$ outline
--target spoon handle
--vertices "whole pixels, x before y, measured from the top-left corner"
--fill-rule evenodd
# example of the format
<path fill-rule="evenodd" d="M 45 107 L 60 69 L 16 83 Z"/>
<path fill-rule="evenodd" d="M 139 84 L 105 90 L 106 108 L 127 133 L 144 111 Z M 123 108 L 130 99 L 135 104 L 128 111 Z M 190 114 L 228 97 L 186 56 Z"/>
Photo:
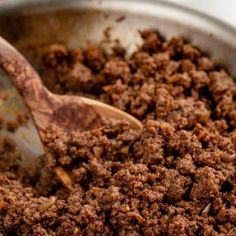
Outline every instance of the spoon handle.
<path fill-rule="evenodd" d="M 71 132 L 76 130 L 83 131 L 98 128 L 101 124 L 101 118 L 93 108 L 82 101 L 80 97 L 70 96 L 61 96 L 53 94 L 45 88 L 38 74 L 21 54 L 12 46 L 2 38 L 0 36 L 0 65 L 7 73 L 9 77 L 22 96 L 32 115 L 40 134 L 44 132 L 52 123 L 63 129 L 64 131 Z"/>
<path fill-rule="evenodd" d="M 46 117 L 50 116 L 52 111 L 50 102 L 51 94 L 43 85 L 39 76 L 31 66 L 21 54 L 13 47 L 0 36 L 0 65 L 6 72 L 13 83 L 20 93 L 29 109 L 34 119 L 36 124 L 40 130 L 45 129 L 48 124 Z"/>
<path fill-rule="evenodd" d="M 41 81 L 41 80 L 37 74 L 31 66 L 21 54 L 5 40 L 1 37 L 0 38 L 0 65 L 7 73 L 12 81 L 26 101 L 30 103 L 32 99 L 27 99 L 29 98 L 27 96 L 31 97 L 33 96 L 34 97 L 33 101 L 35 99 L 40 100 L 40 94 L 43 90 L 43 93 L 47 92 L 44 87 Z"/>

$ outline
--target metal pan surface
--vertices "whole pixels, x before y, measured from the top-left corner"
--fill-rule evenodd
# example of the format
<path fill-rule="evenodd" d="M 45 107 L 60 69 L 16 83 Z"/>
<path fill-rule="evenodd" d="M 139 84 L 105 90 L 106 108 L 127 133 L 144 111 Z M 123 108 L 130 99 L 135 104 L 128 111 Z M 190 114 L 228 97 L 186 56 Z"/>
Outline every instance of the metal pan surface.
<path fill-rule="evenodd" d="M 23 0 L 19 1 L 6 1 L 0 8 L 0 33 L 26 53 L 27 45 L 41 46 L 51 42 L 60 41 L 66 43 L 69 47 L 82 46 L 88 43 L 97 43 L 104 39 L 104 30 L 109 29 L 110 36 L 114 39 L 119 39 L 122 44 L 131 52 L 141 41 L 138 31 L 145 28 L 150 28 L 157 29 L 164 37 L 169 38 L 174 35 L 182 35 L 206 52 L 216 62 L 224 65 L 231 73 L 235 78 L 236 74 L 236 68 L 235 64 L 236 58 L 236 29 L 214 18 L 176 4 L 164 1 L 146 0 L 75 0 L 63 1 L 59 0 L 55 1 L 51 0 Z"/>

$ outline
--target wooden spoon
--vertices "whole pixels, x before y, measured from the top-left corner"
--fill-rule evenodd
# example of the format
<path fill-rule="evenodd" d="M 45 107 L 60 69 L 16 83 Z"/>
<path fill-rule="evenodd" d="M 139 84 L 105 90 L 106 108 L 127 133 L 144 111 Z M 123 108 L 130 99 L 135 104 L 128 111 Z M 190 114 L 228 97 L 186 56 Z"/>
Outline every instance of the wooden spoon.
<path fill-rule="evenodd" d="M 30 111 L 34 120 L 40 135 L 42 137 L 45 130 L 53 123 L 67 132 L 91 130 L 97 128 L 101 125 L 101 117 L 110 118 L 114 118 L 128 121 L 133 129 L 142 129 L 142 123 L 132 116 L 118 109 L 100 102 L 88 98 L 77 96 L 57 95 L 53 94 L 44 87 L 38 74 L 24 57 L 11 45 L 0 36 L 0 65 L 5 71 L 15 86 L 17 88 Z M 70 179 L 65 180 L 67 177 L 60 177 L 66 173 L 60 168 L 56 170 L 56 172 L 65 184 Z"/>

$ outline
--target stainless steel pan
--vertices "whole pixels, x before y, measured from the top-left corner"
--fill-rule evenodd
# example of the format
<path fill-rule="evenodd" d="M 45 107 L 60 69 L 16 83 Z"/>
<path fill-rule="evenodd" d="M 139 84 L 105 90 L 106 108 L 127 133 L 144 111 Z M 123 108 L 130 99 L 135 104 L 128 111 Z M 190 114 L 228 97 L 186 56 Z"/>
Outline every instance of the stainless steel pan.
<path fill-rule="evenodd" d="M 140 41 L 138 30 L 145 28 L 153 28 L 158 30 L 161 34 L 167 38 L 177 34 L 183 35 L 194 44 L 204 50 L 217 62 L 222 64 L 227 67 L 234 77 L 236 74 L 236 68 L 235 64 L 236 54 L 236 29 L 218 20 L 201 13 L 165 1 L 143 0 L 71 0 L 67 1 L 55 0 L 27 0 L 15 1 L 9 0 L 0 6 L 0 34 L 4 36 L 24 51 L 28 56 L 29 54 L 25 48 L 30 45 L 39 46 L 43 44 L 58 41 L 62 41 L 72 47 L 80 45 L 82 46 L 89 42 L 96 43 L 100 42 L 104 37 L 103 31 L 108 27 L 111 28 L 110 33 L 112 38 L 118 38 L 131 52 Z M 126 18 L 122 21 L 117 20 L 122 16 Z"/>

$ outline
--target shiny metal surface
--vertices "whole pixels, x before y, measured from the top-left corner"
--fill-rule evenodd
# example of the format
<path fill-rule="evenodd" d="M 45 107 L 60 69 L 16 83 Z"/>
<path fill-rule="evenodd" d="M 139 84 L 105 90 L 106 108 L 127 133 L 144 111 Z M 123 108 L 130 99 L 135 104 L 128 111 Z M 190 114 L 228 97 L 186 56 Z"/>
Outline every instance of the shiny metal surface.
<path fill-rule="evenodd" d="M 227 68 L 234 77 L 236 77 L 236 30 L 232 27 L 218 20 L 208 16 L 180 6 L 165 1 L 143 0 L 83 0 L 71 1 L 27 0 L 15 1 L 11 0 L 1 4 L 0 9 L 0 34 L 10 41 L 28 57 L 36 68 L 39 67 L 37 56 L 41 53 L 38 49 L 50 43 L 57 42 L 62 42 L 66 44 L 70 47 L 80 46 L 84 46 L 89 43 L 96 44 L 103 41 L 102 46 L 108 51 L 111 43 L 104 36 L 104 30 L 109 29 L 110 39 L 119 39 L 122 45 L 127 48 L 128 53 L 132 53 L 141 42 L 138 31 L 147 28 L 152 28 L 158 30 L 164 37 L 169 38 L 176 34 L 185 36 L 190 42 L 199 47 L 212 57 L 214 61 L 223 65 Z M 125 19 L 121 21 L 117 20 L 122 16 Z"/>
<path fill-rule="evenodd" d="M 10 132 L 6 129 L 0 129 L 0 142 L 1 144 L 6 137 L 10 137 L 16 144 L 17 148 L 16 152 L 21 154 L 21 160 L 17 160 L 24 166 L 32 166 L 35 160 L 29 157 L 38 157 L 44 153 L 44 149 L 41 143 L 40 138 L 37 131 L 34 123 L 31 117 L 24 126 L 20 126 L 15 132 Z M 10 81 L 7 74 L 0 68 L 0 93 L 4 91 L 8 91 L 8 97 L 5 101 L 0 100 L 0 116 L 4 118 L 5 122 L 10 121 L 17 121 L 18 120 L 17 116 L 25 112 L 28 112 L 26 107 L 23 101 L 15 88 Z M 2 156 L 0 158 L 6 158 L 8 157 Z"/>
<path fill-rule="evenodd" d="M 16 3 L 14 7 L 6 3 L 4 7 L 4 16 L 0 24 L 0 33 L 8 38 L 12 42 L 22 47 L 28 43 L 38 46 L 55 41 L 62 41 L 71 46 L 85 45 L 88 41 L 97 43 L 104 38 L 103 32 L 107 27 L 111 28 L 110 33 L 112 38 L 118 38 L 130 51 L 134 50 L 135 46 L 141 42 L 137 31 L 146 28 L 153 28 L 158 30 L 163 35 L 168 38 L 174 35 L 179 34 L 183 35 L 194 44 L 209 53 L 214 60 L 226 66 L 235 77 L 236 73 L 236 68 L 234 64 L 236 57 L 236 30 L 232 27 L 216 19 L 183 7 L 165 1 L 117 0 L 79 0 L 75 1 L 23 0 Z M 121 15 L 127 18 L 119 23 L 115 21 Z M 9 10 L 17 12 L 20 16 L 14 17 Z M 8 22 L 1 23 L 4 19 Z M 7 24 L 7 30 L 3 24 Z"/>

